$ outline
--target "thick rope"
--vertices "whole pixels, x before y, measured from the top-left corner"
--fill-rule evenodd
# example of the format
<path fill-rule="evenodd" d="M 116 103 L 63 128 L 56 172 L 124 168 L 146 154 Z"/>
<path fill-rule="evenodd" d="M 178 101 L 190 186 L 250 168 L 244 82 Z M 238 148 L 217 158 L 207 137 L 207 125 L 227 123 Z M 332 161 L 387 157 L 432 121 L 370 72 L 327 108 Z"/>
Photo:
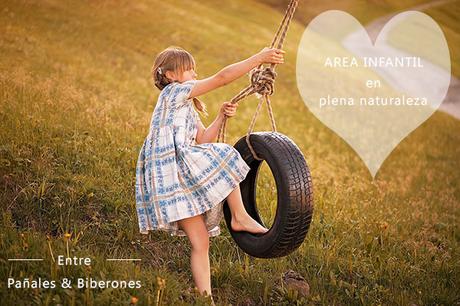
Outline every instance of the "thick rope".
<path fill-rule="evenodd" d="M 272 131 L 276 132 L 276 126 L 269 96 L 274 93 L 274 84 L 276 76 L 275 68 L 276 64 L 271 63 L 269 67 L 263 67 L 262 64 L 255 68 L 250 73 L 250 78 L 251 84 L 242 90 L 229 101 L 233 104 L 255 93 L 259 99 L 259 102 L 255 113 L 251 121 L 246 137 L 246 141 L 251 152 L 254 158 L 261 161 L 263 159 L 258 156 L 255 151 L 249 140 L 249 136 L 252 132 L 263 101 L 261 97 L 265 100 L 272 128 Z M 270 48 L 274 48 L 281 49 L 287 34 L 288 28 L 298 4 L 298 0 L 291 0 L 275 35 L 271 43 Z M 218 133 L 217 142 L 225 142 L 226 135 L 227 116 L 225 115 Z"/>

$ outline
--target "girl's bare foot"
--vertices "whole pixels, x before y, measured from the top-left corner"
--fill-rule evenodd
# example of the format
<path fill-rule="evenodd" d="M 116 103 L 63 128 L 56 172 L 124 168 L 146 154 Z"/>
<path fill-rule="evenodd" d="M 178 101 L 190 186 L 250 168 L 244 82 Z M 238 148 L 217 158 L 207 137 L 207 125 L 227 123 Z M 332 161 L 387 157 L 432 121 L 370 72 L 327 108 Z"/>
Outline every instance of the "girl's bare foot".
<path fill-rule="evenodd" d="M 250 215 L 246 213 L 246 214 L 237 218 L 236 217 L 232 217 L 231 223 L 231 227 L 233 231 L 246 231 L 250 233 L 265 233 L 269 230 L 258 223 L 258 222 L 253 219 Z"/>

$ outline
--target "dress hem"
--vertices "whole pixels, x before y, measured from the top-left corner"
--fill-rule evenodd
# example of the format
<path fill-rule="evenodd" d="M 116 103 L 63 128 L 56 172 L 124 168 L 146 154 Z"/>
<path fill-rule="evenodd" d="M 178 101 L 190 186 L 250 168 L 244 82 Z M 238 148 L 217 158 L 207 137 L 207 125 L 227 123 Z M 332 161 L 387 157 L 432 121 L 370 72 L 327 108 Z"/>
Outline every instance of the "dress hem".
<path fill-rule="evenodd" d="M 228 194 L 227 192 L 221 193 L 226 195 L 222 197 L 217 197 L 217 200 L 214 201 L 216 202 L 209 207 L 208 207 L 203 211 L 202 212 L 197 214 L 184 217 L 173 218 L 172 220 L 169 220 L 165 223 L 171 223 L 180 220 L 192 217 L 203 214 L 210 210 L 224 201 L 233 190 L 246 178 L 248 171 L 249 173 L 250 168 L 248 165 L 246 170 L 247 170 L 246 174 L 243 175 L 238 177 L 238 180 L 234 181 L 235 182 L 232 186 L 232 187 L 228 189 Z"/>
<path fill-rule="evenodd" d="M 221 204 L 229 195 L 246 177 L 251 168 L 245 163 L 245 169 L 241 171 L 242 175 L 238 176 L 238 180 L 234 181 L 233 187 L 229 188 L 227 192 L 221 193 L 226 195 L 221 197 L 217 197 L 217 199 L 214 204 L 207 208 L 203 211 L 197 214 L 184 217 L 179 217 L 169 221 L 164 224 L 170 224 L 178 221 L 184 219 L 193 217 L 204 214 L 210 210 Z M 148 234 L 149 231 L 164 231 L 169 233 L 173 236 L 186 236 L 185 232 L 182 230 L 171 229 L 167 227 L 151 227 L 140 231 L 141 234 Z M 220 235 L 221 231 L 220 230 L 220 221 L 217 225 L 208 231 L 210 237 Z M 219 232 L 212 235 L 211 232 L 217 227 L 219 228 L 215 230 Z"/>

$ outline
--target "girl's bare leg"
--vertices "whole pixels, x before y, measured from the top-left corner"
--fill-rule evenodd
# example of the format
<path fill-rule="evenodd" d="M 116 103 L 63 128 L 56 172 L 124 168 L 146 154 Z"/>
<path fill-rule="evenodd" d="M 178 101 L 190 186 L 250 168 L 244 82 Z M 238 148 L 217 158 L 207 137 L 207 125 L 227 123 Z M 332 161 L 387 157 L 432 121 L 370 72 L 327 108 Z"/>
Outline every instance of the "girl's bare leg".
<path fill-rule="evenodd" d="M 196 216 L 184 219 L 178 221 L 179 227 L 184 230 L 190 241 L 192 246 L 191 255 L 191 268 L 194 281 L 196 286 L 201 294 L 207 295 L 211 295 L 210 265 L 209 260 L 209 235 L 204 220 L 203 215 L 198 215 Z"/>
<path fill-rule="evenodd" d="M 246 231 L 252 233 L 264 233 L 268 231 L 268 229 L 262 226 L 249 215 L 245 210 L 241 196 L 241 193 L 239 185 L 229 194 L 227 198 L 227 202 L 229 206 L 231 213 L 232 217 L 231 226 L 234 231 Z"/>

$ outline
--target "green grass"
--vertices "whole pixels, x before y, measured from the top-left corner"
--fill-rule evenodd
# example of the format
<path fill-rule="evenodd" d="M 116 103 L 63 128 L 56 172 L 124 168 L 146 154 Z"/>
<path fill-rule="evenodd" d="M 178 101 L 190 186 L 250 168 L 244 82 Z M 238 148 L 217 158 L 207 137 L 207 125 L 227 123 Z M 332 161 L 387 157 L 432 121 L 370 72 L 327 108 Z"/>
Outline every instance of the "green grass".
<path fill-rule="evenodd" d="M 282 16 L 280 12 L 256 2 L 242 1 L 220 2 L 209 0 L 186 5 L 184 1 L 120 2 L 5 1 L 1 2 L 0 71 L 0 201 L 3 212 L 0 224 L 1 300 L 8 305 L 29 303 L 49 305 L 113 305 L 129 304 L 132 295 L 139 299 L 138 305 L 154 305 L 160 297 L 163 304 L 190 304 L 195 298 L 185 292 L 192 284 L 189 262 L 190 247 L 186 238 L 172 237 L 158 231 L 142 237 L 138 232 L 134 195 L 135 162 L 148 128 L 158 91 L 152 88 L 149 73 L 155 54 L 170 44 L 179 45 L 191 51 L 198 63 L 198 73 L 204 77 L 231 63 L 251 55 L 269 43 Z M 451 305 L 459 302 L 460 269 L 459 265 L 460 139 L 460 122 L 438 111 L 404 140 L 386 160 L 374 181 L 361 161 L 349 146 L 314 117 L 305 106 L 297 92 L 295 76 L 296 49 L 304 27 L 297 23 L 292 25 L 285 46 L 287 63 L 279 67 L 276 92 L 272 98 L 278 130 L 291 138 L 303 151 L 313 176 L 315 203 L 314 220 L 306 240 L 296 252 L 284 258 L 266 260 L 248 257 L 238 249 L 222 222 L 223 233 L 211 241 L 212 286 L 217 304 L 241 304 L 249 299 L 258 304 L 289 305 L 296 304 L 384 304 Z M 141 289 L 94 290 L 35 289 L 7 289 L 5 283 L 8 276 L 34 278 L 91 277 L 101 279 L 140 279 L 143 285 Z M 311 296 L 302 300 L 276 285 L 281 273 L 291 268 L 304 275 L 311 287 Z M 229 120 L 228 142 L 233 144 L 246 132 L 255 109 L 255 97 L 240 103 L 237 117 Z M 211 114 L 216 114 L 221 102 L 230 98 L 248 83 L 242 79 L 203 97 Z M 73 256 L 91 256 L 92 267 L 57 267 L 52 258 L 68 252 Z M 271 190 L 274 182 L 265 164 L 258 185 Z M 6 259 L 15 257 L 45 258 L 42 263 L 10 263 Z M 111 257 L 142 258 L 141 262 L 117 264 L 104 260 Z M 263 111 L 254 130 L 269 130 L 269 120 Z M 258 192 L 258 203 L 272 203 L 277 195 Z M 263 217 L 270 221 L 272 207 L 263 207 Z M 157 282 L 157 276 L 167 281 L 164 289 Z M 207 125 L 214 119 L 212 115 L 202 120 Z M 68 241 L 64 237 L 65 232 L 73 234 Z"/>

